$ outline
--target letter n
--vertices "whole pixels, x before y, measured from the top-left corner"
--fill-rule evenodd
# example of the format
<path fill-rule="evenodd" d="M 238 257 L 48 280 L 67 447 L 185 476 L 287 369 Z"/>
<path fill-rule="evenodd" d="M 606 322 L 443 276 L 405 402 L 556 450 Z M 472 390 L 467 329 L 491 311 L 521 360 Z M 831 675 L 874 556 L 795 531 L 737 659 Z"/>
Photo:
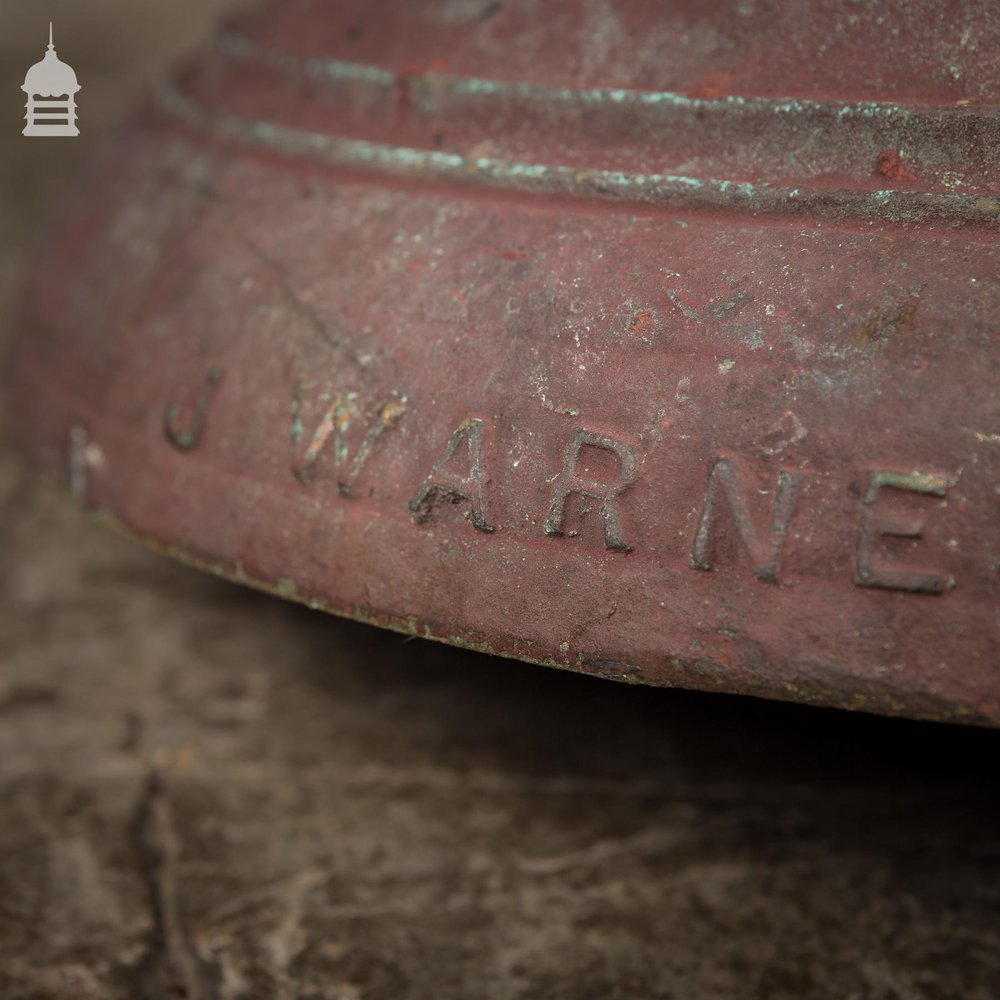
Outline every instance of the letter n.
<path fill-rule="evenodd" d="M 742 485 L 749 477 L 740 473 L 735 459 L 720 456 L 714 462 L 709 472 L 707 488 L 691 555 L 691 567 L 707 571 L 711 569 L 715 535 L 717 528 L 720 504 L 724 501 L 736 526 L 740 539 L 750 556 L 755 577 L 763 582 L 777 583 L 777 570 L 793 511 L 796 493 L 801 474 L 781 470 L 778 474 L 774 500 L 772 505 L 770 529 L 766 535 L 759 532 L 746 501 L 746 493 L 751 491 Z"/>

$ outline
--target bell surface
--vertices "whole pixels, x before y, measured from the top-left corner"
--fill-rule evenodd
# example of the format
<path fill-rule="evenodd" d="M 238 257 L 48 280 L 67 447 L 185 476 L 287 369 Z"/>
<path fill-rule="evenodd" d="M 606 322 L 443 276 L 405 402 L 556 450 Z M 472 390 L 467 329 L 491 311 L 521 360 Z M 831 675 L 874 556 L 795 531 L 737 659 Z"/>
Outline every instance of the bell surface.
<path fill-rule="evenodd" d="M 30 275 L 11 369 L 11 423 L 40 463 L 65 475 L 73 495 L 151 545 L 203 568 L 340 615 L 470 648 L 633 682 L 735 692 L 878 712 L 995 725 L 1000 723 L 1000 338 L 997 236 L 1000 220 L 1000 14 L 991 2 L 715 2 L 284 0 L 234 23 L 154 94 L 92 164 Z"/>

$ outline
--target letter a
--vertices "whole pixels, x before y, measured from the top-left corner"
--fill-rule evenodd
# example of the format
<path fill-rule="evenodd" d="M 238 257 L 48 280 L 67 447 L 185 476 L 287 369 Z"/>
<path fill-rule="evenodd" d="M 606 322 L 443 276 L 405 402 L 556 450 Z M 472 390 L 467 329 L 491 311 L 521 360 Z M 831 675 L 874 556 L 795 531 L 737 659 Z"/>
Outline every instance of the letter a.
<path fill-rule="evenodd" d="M 465 501 L 471 504 L 470 519 L 475 529 L 492 533 L 496 527 L 488 522 L 485 492 L 486 479 L 482 462 L 481 429 L 484 423 L 480 418 L 467 417 L 457 427 L 422 485 L 408 505 L 416 523 L 421 524 L 431 518 L 433 498 L 438 494 L 454 503 Z M 464 476 L 445 470 L 463 440 L 467 446 L 468 474 Z"/>

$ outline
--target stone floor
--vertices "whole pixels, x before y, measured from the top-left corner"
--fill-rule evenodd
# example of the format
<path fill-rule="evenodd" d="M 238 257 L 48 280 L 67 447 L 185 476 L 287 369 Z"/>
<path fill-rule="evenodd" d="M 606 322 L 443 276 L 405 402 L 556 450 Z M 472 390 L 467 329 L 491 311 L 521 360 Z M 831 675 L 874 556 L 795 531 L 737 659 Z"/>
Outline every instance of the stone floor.
<path fill-rule="evenodd" d="M 0 999 L 349 998 L 587 998 L 944 1000 L 1000 997 L 1000 734 L 729 698 L 628 687 L 463 652 L 324 617 L 172 564 L 119 537 L 33 475 L 3 437 L 0 423 Z M 81 97 L 82 140 L 53 153 L 26 141 L 0 141 L 0 305 L 8 331 L 25 246 L 44 218 L 45 205 L 98 135 L 172 52 L 203 35 L 217 3 L 52 2 L 60 54 L 72 61 L 88 90 Z M 34 2 L 11 0 L 0 14 L 0 62 L 12 78 L 41 54 Z"/>

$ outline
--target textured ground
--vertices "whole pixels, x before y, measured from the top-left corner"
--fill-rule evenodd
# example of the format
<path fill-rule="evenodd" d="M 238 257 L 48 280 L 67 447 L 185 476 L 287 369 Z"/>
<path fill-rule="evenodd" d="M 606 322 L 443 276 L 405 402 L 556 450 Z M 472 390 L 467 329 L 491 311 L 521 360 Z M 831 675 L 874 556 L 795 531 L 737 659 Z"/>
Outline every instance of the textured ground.
<path fill-rule="evenodd" d="M 794 998 L 942 1000 L 1000 997 L 1000 734 L 611 684 L 411 641 L 304 611 L 161 560 L 94 521 L 32 475 L 7 444 L 0 444 L 0 998 L 123 998 L 434 998 Z M 187 0 L 169 5 L 104 3 L 51 5 L 65 59 L 78 37 L 77 72 L 89 90 L 82 140 L 53 152 L 16 136 L 0 143 L 2 315 L 9 320 L 18 267 L 50 193 L 168 52 L 203 32 L 212 5 Z M 34 3 L 14 0 L 0 14 L 0 64 L 12 80 L 36 57 Z M 4 89 L 15 122 L 18 96 Z"/>

